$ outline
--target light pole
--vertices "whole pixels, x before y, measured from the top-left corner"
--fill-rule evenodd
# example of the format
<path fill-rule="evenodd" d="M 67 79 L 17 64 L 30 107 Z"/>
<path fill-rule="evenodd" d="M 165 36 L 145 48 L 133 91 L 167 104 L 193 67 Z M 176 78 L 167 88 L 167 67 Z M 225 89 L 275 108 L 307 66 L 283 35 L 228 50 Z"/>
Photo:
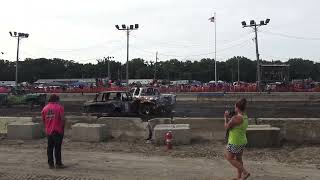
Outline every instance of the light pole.
<path fill-rule="evenodd" d="M 29 34 L 27 33 L 14 32 L 12 33 L 13 32 L 9 32 L 10 36 L 13 37 L 17 38 L 17 48 L 16 63 L 15 81 L 15 85 L 17 88 L 18 84 L 18 69 L 19 53 L 19 49 L 20 39 L 27 38 L 29 37 Z"/>
<path fill-rule="evenodd" d="M 157 68 L 158 56 L 158 52 L 156 52 L 155 66 L 154 69 L 154 83 L 156 80 L 156 76 Z"/>
<path fill-rule="evenodd" d="M 132 25 L 128 25 L 128 26 L 124 24 L 122 24 L 121 27 L 119 25 L 115 25 L 115 27 L 119 30 L 125 30 L 127 34 L 127 55 L 126 70 L 126 83 L 128 88 L 129 86 L 129 64 L 128 66 L 129 60 L 129 37 L 130 31 L 135 30 L 137 30 L 139 28 L 139 24 Z"/>
<path fill-rule="evenodd" d="M 270 19 L 266 19 L 265 21 L 261 20 L 259 24 L 258 24 L 253 20 L 250 21 L 250 25 L 247 25 L 245 21 L 242 21 L 241 23 L 244 29 L 244 27 L 252 27 L 254 29 L 255 33 L 255 40 L 256 50 L 257 66 L 257 83 L 258 91 L 260 91 L 261 90 L 260 85 L 261 81 L 260 66 L 260 62 L 258 46 L 258 39 L 257 30 L 259 26 L 263 26 L 268 24 L 270 21 Z"/>
<path fill-rule="evenodd" d="M 110 61 L 115 58 L 112 56 L 106 56 L 108 57 L 104 57 L 105 62 L 107 60 L 108 61 L 107 64 L 108 62 L 107 66 L 108 68 L 107 67 L 108 72 L 108 76 L 109 80 L 111 79 L 110 66 Z"/>
<path fill-rule="evenodd" d="M 216 64 L 217 60 L 217 55 L 216 53 L 217 49 L 217 45 L 216 41 L 217 43 L 216 30 L 216 14 L 214 11 L 214 16 L 210 18 L 209 17 L 209 21 L 213 22 L 214 24 L 214 36 L 215 42 L 214 40 L 215 49 L 214 53 L 215 55 L 215 59 L 214 57 L 215 63 L 214 61 L 215 67 L 214 71 L 215 77 L 215 83 L 217 83 L 217 62 Z"/>
<path fill-rule="evenodd" d="M 237 65 L 238 73 L 238 84 L 240 81 L 240 74 L 239 61 L 239 57 L 238 59 Z"/>

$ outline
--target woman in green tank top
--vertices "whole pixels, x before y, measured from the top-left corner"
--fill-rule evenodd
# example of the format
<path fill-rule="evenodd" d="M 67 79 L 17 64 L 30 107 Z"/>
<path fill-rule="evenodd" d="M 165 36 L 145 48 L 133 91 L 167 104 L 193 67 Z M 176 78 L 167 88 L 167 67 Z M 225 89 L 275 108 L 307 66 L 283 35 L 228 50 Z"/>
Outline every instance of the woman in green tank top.
<path fill-rule="evenodd" d="M 226 147 L 225 156 L 229 163 L 237 169 L 237 180 L 242 180 L 247 179 L 250 175 L 250 173 L 244 168 L 243 163 L 242 157 L 244 149 L 247 143 L 246 132 L 246 130 L 248 126 L 248 118 L 245 112 L 247 102 L 245 98 L 241 98 L 240 100 L 236 102 L 235 107 L 235 109 L 236 115 L 231 118 L 231 120 L 229 120 L 229 112 L 227 111 L 225 112 L 224 117 L 225 121 L 224 125 L 225 129 L 229 131 L 228 139 L 228 143 Z"/>

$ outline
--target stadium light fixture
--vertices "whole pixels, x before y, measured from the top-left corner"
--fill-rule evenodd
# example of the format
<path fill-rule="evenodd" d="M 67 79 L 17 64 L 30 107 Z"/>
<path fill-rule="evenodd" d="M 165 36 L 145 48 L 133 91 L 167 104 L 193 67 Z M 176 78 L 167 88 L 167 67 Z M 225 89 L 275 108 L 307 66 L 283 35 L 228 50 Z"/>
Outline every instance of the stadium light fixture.
<path fill-rule="evenodd" d="M 124 24 L 121 25 L 122 28 L 119 27 L 119 25 L 115 25 L 115 27 L 119 30 L 125 30 L 127 33 L 127 55 L 126 70 L 126 82 L 128 88 L 129 86 L 129 37 L 130 31 L 135 30 L 136 30 L 140 27 L 139 26 L 138 24 L 132 25 L 128 25 L 128 26 Z"/>
<path fill-rule="evenodd" d="M 268 17 L 265 22 L 267 25 L 270 21 L 270 19 Z"/>
<path fill-rule="evenodd" d="M 27 33 L 16 32 L 12 33 L 11 30 L 9 33 L 11 37 L 17 38 L 18 43 L 17 44 L 17 49 L 16 64 L 15 82 L 15 85 L 17 88 L 18 84 L 18 66 L 19 56 L 19 52 L 20 40 L 24 38 L 28 38 L 29 36 L 29 34 Z"/>

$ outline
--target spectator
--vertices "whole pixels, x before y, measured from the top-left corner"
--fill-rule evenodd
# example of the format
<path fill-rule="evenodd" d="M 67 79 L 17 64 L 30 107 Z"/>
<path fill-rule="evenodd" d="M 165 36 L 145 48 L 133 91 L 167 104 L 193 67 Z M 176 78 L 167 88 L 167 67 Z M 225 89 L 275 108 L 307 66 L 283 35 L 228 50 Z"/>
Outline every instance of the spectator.
<path fill-rule="evenodd" d="M 47 148 L 48 164 L 50 169 L 54 168 L 60 169 L 66 167 L 62 164 L 61 155 L 61 149 L 64 133 L 65 122 L 64 113 L 64 107 L 59 104 L 58 105 L 59 100 L 59 96 L 52 94 L 49 98 L 48 102 L 49 102 L 43 109 L 41 113 L 42 115 L 42 119 L 44 123 L 45 127 L 45 131 L 47 136 Z M 54 152 L 55 159 L 55 163 L 54 165 L 54 160 L 53 153 Z"/>
<path fill-rule="evenodd" d="M 230 114 L 227 110 L 224 115 L 224 117 L 225 121 L 224 126 L 226 130 L 229 130 L 228 141 L 228 143 L 226 147 L 225 156 L 229 163 L 236 168 L 238 173 L 236 179 L 247 179 L 250 175 L 250 174 L 244 167 L 242 157 L 244 149 L 247 143 L 246 132 L 247 126 L 248 128 L 248 118 L 245 112 L 247 102 L 245 98 L 243 98 L 238 101 L 237 101 L 235 105 L 235 109 L 236 115 L 232 117 L 230 121 L 228 121 L 229 116 L 230 118 Z"/>

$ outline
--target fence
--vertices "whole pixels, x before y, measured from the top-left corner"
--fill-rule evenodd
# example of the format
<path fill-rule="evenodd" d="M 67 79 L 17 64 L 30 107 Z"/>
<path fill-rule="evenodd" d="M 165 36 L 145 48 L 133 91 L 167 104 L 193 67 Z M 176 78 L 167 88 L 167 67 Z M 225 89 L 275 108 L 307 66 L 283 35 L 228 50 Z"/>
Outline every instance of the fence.
<path fill-rule="evenodd" d="M 250 84 L 252 85 L 238 86 L 230 86 L 226 85 L 216 86 L 174 86 L 164 87 L 166 86 L 159 87 L 160 92 L 165 93 L 176 93 L 199 92 L 257 92 L 257 88 L 255 84 Z M 106 91 L 124 91 L 128 89 L 125 87 L 113 87 L 109 88 L 103 87 L 94 87 L 92 88 L 74 88 L 70 89 L 54 88 L 48 88 L 38 89 L 34 88 L 33 87 L 32 92 L 39 93 L 96 93 Z M 284 86 L 276 87 L 271 90 L 271 92 L 320 92 L 320 87 L 318 87 L 307 89 L 291 85 L 289 86 Z"/>

